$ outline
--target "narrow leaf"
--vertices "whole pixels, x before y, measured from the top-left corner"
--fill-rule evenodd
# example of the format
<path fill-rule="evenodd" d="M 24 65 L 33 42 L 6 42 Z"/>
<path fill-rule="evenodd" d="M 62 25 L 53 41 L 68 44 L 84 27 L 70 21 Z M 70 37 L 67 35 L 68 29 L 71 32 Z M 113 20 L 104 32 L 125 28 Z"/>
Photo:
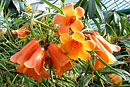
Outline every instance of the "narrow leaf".
<path fill-rule="evenodd" d="M 94 15 L 96 11 L 95 0 L 89 0 L 88 5 L 88 9 L 89 17 L 92 18 L 93 18 Z"/>

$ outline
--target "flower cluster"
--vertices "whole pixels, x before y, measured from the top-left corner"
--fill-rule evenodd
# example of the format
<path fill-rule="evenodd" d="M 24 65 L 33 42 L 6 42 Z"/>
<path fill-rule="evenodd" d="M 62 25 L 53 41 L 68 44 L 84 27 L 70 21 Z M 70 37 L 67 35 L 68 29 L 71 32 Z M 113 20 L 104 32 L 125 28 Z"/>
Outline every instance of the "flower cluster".
<path fill-rule="evenodd" d="M 80 7 L 76 7 L 74 10 L 74 6 L 71 4 L 64 6 L 63 11 L 64 15 L 58 14 L 55 15 L 52 23 L 58 25 L 58 34 L 55 35 L 60 35 L 60 41 L 61 43 L 59 47 L 58 44 L 52 44 L 50 41 L 46 48 L 43 44 L 43 48 L 42 45 L 41 47 L 38 41 L 34 40 L 31 41 L 24 47 L 18 52 L 12 56 L 11 55 L 10 61 L 18 64 L 17 71 L 21 73 L 25 73 L 27 76 L 31 76 L 34 79 L 38 81 L 41 81 L 41 77 L 47 78 L 51 75 L 46 71 L 45 63 L 46 63 L 50 66 L 54 65 L 56 69 L 56 71 L 55 76 L 56 74 L 59 78 L 65 71 L 68 71 L 71 67 L 71 65 L 76 65 L 70 60 L 78 60 L 80 57 L 80 59 L 85 61 L 91 58 L 91 51 L 95 52 L 95 54 L 96 54 L 108 64 L 111 64 L 115 62 L 116 60 L 116 58 L 112 55 L 113 51 L 117 51 L 116 52 L 120 50 L 120 47 L 116 45 L 110 44 L 97 32 L 90 32 L 92 33 L 86 36 L 85 36 L 83 32 L 81 32 L 83 28 L 84 27 L 82 22 L 81 19 L 84 14 L 84 9 Z M 30 28 L 28 24 L 26 27 L 24 26 L 17 30 L 13 31 L 14 35 L 15 34 L 17 33 L 19 38 L 20 37 L 26 35 L 27 32 L 22 30 L 25 28 L 26 29 Z M 96 61 L 94 65 L 95 70 L 96 69 L 104 67 L 105 65 L 101 63 L 97 58 Z M 50 60 L 51 61 L 46 61 L 46 60 Z M 46 50 L 44 49 L 47 48 Z"/>

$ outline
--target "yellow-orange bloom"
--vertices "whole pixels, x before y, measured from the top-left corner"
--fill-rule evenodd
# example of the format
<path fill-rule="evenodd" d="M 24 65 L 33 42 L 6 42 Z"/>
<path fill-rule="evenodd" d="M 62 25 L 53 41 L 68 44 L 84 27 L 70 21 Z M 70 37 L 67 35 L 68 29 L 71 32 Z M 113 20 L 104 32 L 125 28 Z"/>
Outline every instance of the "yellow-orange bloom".
<path fill-rule="evenodd" d="M 30 4 L 28 4 L 26 8 L 26 9 L 29 13 L 30 10 L 32 10 L 32 8 Z"/>
<path fill-rule="evenodd" d="M 122 77 L 116 74 L 109 74 L 108 77 L 111 78 L 111 82 L 112 82 L 116 85 L 121 85 L 122 83 Z"/>
<path fill-rule="evenodd" d="M 28 33 L 26 30 L 30 28 L 30 26 L 25 24 L 26 25 L 24 25 L 20 28 L 16 30 L 11 31 L 13 32 L 11 33 L 16 34 L 19 35 L 17 36 L 23 38 L 24 37 L 29 34 Z"/>
<path fill-rule="evenodd" d="M 74 10 L 74 6 L 72 4 L 66 5 L 63 9 L 63 11 L 65 15 L 58 14 L 54 16 L 53 21 L 54 24 L 60 24 L 63 26 L 60 26 L 59 30 L 58 28 L 59 34 L 68 33 L 69 32 L 69 28 L 71 28 L 73 32 L 74 31 L 78 31 L 82 30 L 83 26 L 83 24 L 80 19 L 81 19 L 81 18 L 84 14 L 84 9 L 80 7 L 76 7 Z"/>
<path fill-rule="evenodd" d="M 66 56 L 62 51 L 59 47 L 58 49 L 58 46 L 55 44 L 51 44 L 48 48 L 48 52 L 50 56 L 50 57 L 52 60 L 55 66 L 57 71 L 56 71 L 55 75 L 58 75 L 59 78 L 64 72 L 64 71 L 68 71 L 71 67 L 70 62 L 69 64 L 70 60 L 67 56 L 66 58 Z"/>
<path fill-rule="evenodd" d="M 30 58 L 37 48 L 41 47 L 40 46 L 38 42 L 39 41 L 33 40 L 31 41 L 26 45 L 18 52 L 12 56 L 11 55 L 10 61 L 15 63 L 22 64 Z"/>
<path fill-rule="evenodd" d="M 93 41 L 89 40 L 85 41 L 85 37 L 84 37 L 83 33 L 79 32 L 74 32 L 72 36 L 72 38 L 67 34 L 62 34 L 60 37 L 60 39 L 63 44 L 62 43 L 61 47 L 65 53 L 68 53 L 68 57 L 70 57 L 72 59 L 78 60 L 78 57 L 83 60 L 86 60 L 90 58 L 90 54 L 86 51 L 92 51 L 95 47 L 95 45 Z"/>
<path fill-rule="evenodd" d="M 107 63 L 109 64 L 113 64 L 116 60 L 116 59 L 112 54 L 113 51 L 119 51 L 120 49 L 120 47 L 115 45 L 110 44 L 104 39 L 102 39 L 104 38 L 98 35 L 100 34 L 96 33 L 93 33 L 93 36 L 92 34 L 90 38 L 95 42 L 96 46 L 94 50 L 97 50 L 95 51 L 94 51 L 97 55 Z M 105 65 L 101 63 L 97 58 L 94 66 L 95 69 L 101 68 L 106 66 Z"/>

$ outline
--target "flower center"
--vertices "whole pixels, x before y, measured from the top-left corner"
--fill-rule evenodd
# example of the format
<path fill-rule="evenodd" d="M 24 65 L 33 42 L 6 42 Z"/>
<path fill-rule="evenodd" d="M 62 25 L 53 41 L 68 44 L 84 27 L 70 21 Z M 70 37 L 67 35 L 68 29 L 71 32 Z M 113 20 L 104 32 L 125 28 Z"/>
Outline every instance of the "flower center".
<path fill-rule="evenodd" d="M 74 40 L 72 46 L 73 50 L 74 48 L 78 48 L 82 46 L 83 45 L 79 42 Z"/>
<path fill-rule="evenodd" d="M 75 18 L 77 17 L 74 16 L 70 17 L 70 18 L 67 24 L 65 25 L 71 25 L 73 23 L 75 23 L 73 22 L 77 19 Z"/>

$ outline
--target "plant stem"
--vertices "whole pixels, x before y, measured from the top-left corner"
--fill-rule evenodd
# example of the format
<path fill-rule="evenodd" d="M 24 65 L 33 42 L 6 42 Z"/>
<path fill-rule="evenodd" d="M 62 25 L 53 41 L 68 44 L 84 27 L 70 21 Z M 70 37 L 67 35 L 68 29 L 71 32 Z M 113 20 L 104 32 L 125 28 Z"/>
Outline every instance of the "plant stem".
<path fill-rule="evenodd" d="M 58 13 L 46 13 L 48 14 L 43 14 L 35 18 L 36 19 L 38 19 L 42 17 L 47 15 L 54 14 L 54 15 Z"/>
<path fill-rule="evenodd" d="M 43 23 L 40 21 L 34 19 L 33 21 L 43 25 L 45 27 L 51 29 L 51 30 L 56 31 L 55 29 L 49 26 L 44 23 Z"/>
<path fill-rule="evenodd" d="M 100 82 L 102 87 L 104 87 L 104 85 L 102 79 L 99 78 Z"/>
<path fill-rule="evenodd" d="M 89 60 L 88 60 L 91 68 L 99 78 L 100 78 L 106 82 L 111 83 L 107 81 L 103 78 L 102 78 L 101 74 L 100 76 L 99 74 L 94 68 L 91 61 Z"/>

